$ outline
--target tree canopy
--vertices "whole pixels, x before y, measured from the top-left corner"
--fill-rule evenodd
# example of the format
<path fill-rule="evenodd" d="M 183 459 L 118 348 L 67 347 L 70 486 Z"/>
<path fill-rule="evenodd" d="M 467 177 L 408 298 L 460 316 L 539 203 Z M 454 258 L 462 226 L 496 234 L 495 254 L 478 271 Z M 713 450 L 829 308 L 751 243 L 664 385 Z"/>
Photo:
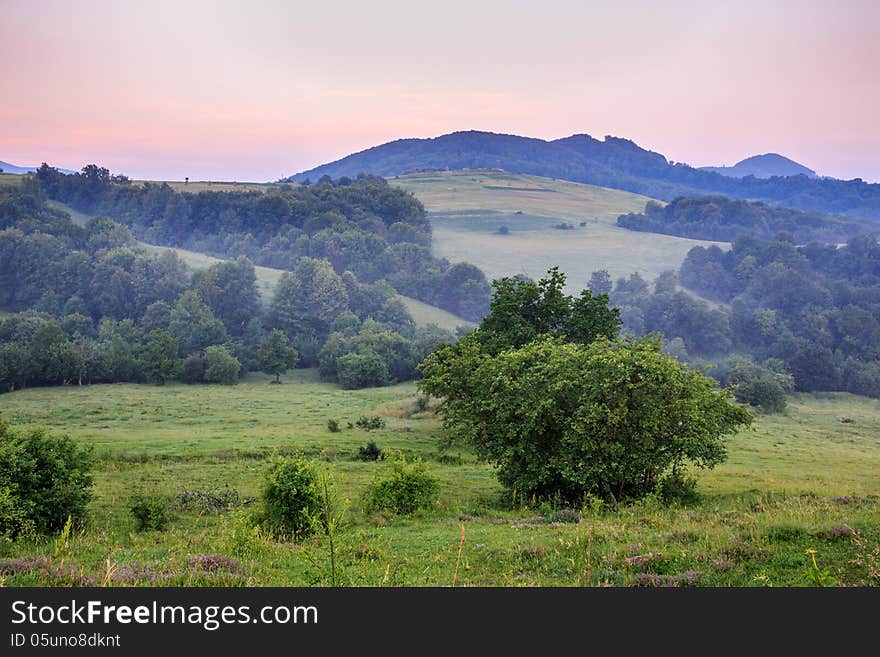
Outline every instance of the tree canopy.
<path fill-rule="evenodd" d="M 663 352 L 661 340 L 650 336 L 635 341 L 615 337 L 620 322 L 616 309 L 607 308 L 607 296 L 592 297 L 588 292 L 575 300 L 560 293 L 564 278 L 553 269 L 537 284 L 509 279 L 497 285 L 491 311 L 479 328 L 453 344 L 436 349 L 419 366 L 424 378 L 418 384 L 423 393 L 439 398 L 450 440 L 462 440 L 474 446 L 479 456 L 495 464 L 500 482 L 523 497 L 554 497 L 576 503 L 589 493 L 615 502 L 652 493 L 665 477 L 680 477 L 687 464 L 707 469 L 725 459 L 724 438 L 752 421 L 748 411 L 730 401 L 731 391 L 719 389 L 717 383 Z"/>

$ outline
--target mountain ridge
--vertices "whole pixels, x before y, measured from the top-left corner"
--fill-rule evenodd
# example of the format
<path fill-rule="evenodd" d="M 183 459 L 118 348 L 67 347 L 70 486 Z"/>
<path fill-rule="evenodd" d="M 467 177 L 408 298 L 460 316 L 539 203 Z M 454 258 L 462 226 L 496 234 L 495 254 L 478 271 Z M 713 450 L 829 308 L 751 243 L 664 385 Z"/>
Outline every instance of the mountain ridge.
<path fill-rule="evenodd" d="M 775 176 L 790 176 L 803 174 L 811 178 L 818 177 L 815 171 L 791 159 L 776 153 L 766 153 L 745 158 L 731 167 L 699 167 L 704 171 L 712 171 L 724 175 L 734 177 L 745 177 L 750 175 L 760 178 L 769 178 Z"/>
<path fill-rule="evenodd" d="M 7 173 L 19 175 L 22 175 L 35 172 L 38 167 L 19 166 L 4 161 L 0 161 L 0 167 L 3 173 Z M 56 167 L 59 172 L 66 174 L 71 174 L 75 173 L 74 171 L 67 169 Z"/>
<path fill-rule="evenodd" d="M 554 140 L 471 130 L 455 132 L 429 138 L 404 138 L 378 145 L 282 179 L 281 183 L 315 181 L 324 176 L 353 178 L 362 173 L 391 177 L 411 172 L 437 170 L 500 169 L 511 173 L 542 176 L 618 189 L 668 201 L 678 197 L 717 194 L 748 200 L 762 201 L 796 209 L 847 215 L 880 221 L 880 184 L 867 183 L 859 178 L 849 181 L 808 176 L 805 172 L 793 176 L 760 178 L 752 174 L 739 178 L 670 161 L 662 154 L 643 148 L 630 139 L 607 135 L 602 141 L 582 133 Z"/>

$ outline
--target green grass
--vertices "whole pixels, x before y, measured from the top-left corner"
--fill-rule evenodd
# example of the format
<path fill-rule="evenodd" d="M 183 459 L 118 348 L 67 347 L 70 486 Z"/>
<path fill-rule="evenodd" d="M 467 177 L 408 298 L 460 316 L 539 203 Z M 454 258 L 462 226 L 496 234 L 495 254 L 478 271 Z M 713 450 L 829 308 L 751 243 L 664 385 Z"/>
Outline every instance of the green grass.
<path fill-rule="evenodd" d="M 177 511 L 167 532 L 137 532 L 126 503 L 133 490 L 145 489 L 172 496 L 185 490 L 237 489 L 245 499 L 257 497 L 268 454 L 302 452 L 331 471 L 339 500 L 349 500 L 345 524 L 338 538 L 341 583 L 353 585 L 451 585 L 463 525 L 465 538 L 457 586 L 694 584 L 724 586 L 815 584 L 808 550 L 815 550 L 818 565 L 844 585 L 876 585 L 880 576 L 880 505 L 877 476 L 880 466 L 880 410 L 876 401 L 844 394 L 794 397 L 787 415 L 759 417 L 755 428 L 729 440 L 729 461 L 699 477 L 704 499 L 692 508 L 664 507 L 652 500 L 614 510 L 595 507 L 582 509 L 580 523 L 550 524 L 552 509 L 537 502 L 514 506 L 495 480 L 491 467 L 478 462 L 468 450 L 454 450 L 442 458 L 437 447 L 443 429 L 432 414 L 413 414 L 415 389 L 412 384 L 350 392 L 318 381 L 314 371 L 298 371 L 286 377 L 284 385 L 270 385 L 268 376 L 254 375 L 237 386 L 135 385 L 128 384 L 24 390 L 0 396 L 2 417 L 16 425 L 43 425 L 93 446 L 98 459 L 90 525 L 76 533 L 62 559 L 75 570 L 54 578 L 35 572 L 6 575 L 6 585 L 78 583 L 80 575 L 110 583 L 151 584 L 150 576 L 120 579 L 134 561 L 159 574 L 162 584 L 328 585 L 330 577 L 325 540 L 320 537 L 297 544 L 274 540 L 256 531 L 246 522 L 256 503 L 220 513 Z M 389 462 L 360 462 L 354 457 L 369 440 L 410 458 L 422 457 L 441 484 L 437 507 L 408 518 L 365 513 L 360 498 L 375 475 L 389 467 Z M 50 539 L 0 543 L 0 560 L 51 554 Z M 228 556 L 240 563 L 243 571 L 203 573 L 187 560 L 205 554 Z M 382 414 L 388 426 L 372 432 L 346 426 L 362 415 Z M 332 417 L 343 429 L 333 434 L 326 427 Z"/>
<path fill-rule="evenodd" d="M 441 328 L 454 332 L 457 327 L 462 326 L 470 328 L 477 325 L 473 322 L 466 320 L 440 308 L 425 303 L 410 297 L 399 295 L 397 296 L 403 303 L 417 325 L 422 326 L 433 323 Z"/>
<path fill-rule="evenodd" d="M 410 174 L 391 179 L 391 183 L 415 194 L 428 210 L 434 233 L 433 251 L 453 262 L 466 261 L 478 265 L 490 279 L 520 273 L 537 279 L 555 264 L 568 275 L 568 292 L 580 292 L 594 270 L 607 269 L 614 278 L 637 272 L 651 280 L 664 270 L 677 270 L 689 250 L 695 246 L 713 244 L 709 242 L 626 230 L 615 225 L 619 214 L 643 211 L 649 198 L 622 191 L 552 179 L 494 171 L 475 170 Z M 551 227 L 562 222 L 573 224 L 575 230 L 561 230 Z M 501 225 L 509 227 L 509 235 L 498 235 L 497 231 Z M 724 249 L 727 243 L 718 243 Z"/>

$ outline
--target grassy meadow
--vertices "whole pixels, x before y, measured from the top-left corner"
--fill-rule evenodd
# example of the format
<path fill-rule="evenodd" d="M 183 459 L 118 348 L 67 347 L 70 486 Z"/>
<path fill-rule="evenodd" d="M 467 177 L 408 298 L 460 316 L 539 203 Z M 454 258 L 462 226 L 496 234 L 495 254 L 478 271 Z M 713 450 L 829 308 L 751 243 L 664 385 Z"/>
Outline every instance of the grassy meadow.
<path fill-rule="evenodd" d="M 92 446 L 97 460 L 89 522 L 59 548 L 51 538 L 0 544 L 0 570 L 7 585 L 177 585 L 534 586 L 647 586 L 686 585 L 719 586 L 877 585 L 880 581 L 880 408 L 877 401 L 845 394 L 792 396 L 786 415 L 759 416 L 753 428 L 730 439 L 728 462 L 698 476 L 703 499 L 691 507 L 666 507 L 652 499 L 615 510 L 595 503 L 564 513 L 538 501 L 511 500 L 495 480 L 492 469 L 463 448 L 440 452 L 441 423 L 429 412 L 416 413 L 414 384 L 349 392 L 319 381 L 314 370 L 288 374 L 283 385 L 268 385 L 269 377 L 254 375 L 236 386 L 139 385 L 125 384 L 24 390 L 0 396 L 0 414 L 15 426 L 44 426 Z M 347 509 L 336 542 L 337 570 L 331 573 L 327 539 L 321 536 L 298 543 L 274 540 L 250 524 L 269 454 L 302 452 L 330 474 L 338 503 Z M 361 497 L 373 478 L 390 467 L 390 461 L 357 461 L 358 449 L 371 440 L 392 454 L 424 459 L 441 486 L 435 507 L 408 517 L 366 513 Z M 167 531 L 138 531 L 127 505 L 134 490 L 173 498 L 184 491 L 222 491 L 236 489 L 243 503 L 225 510 L 176 510 Z M 362 416 L 380 415 L 387 424 L 374 432 L 347 425 Z M 342 431 L 329 432 L 327 419 L 337 419 Z M 45 568 L 54 549 L 54 567 Z"/>
<path fill-rule="evenodd" d="M 490 279 L 519 274 L 538 279 L 551 267 L 557 265 L 568 275 L 569 292 L 580 292 L 594 270 L 607 269 L 614 279 L 637 271 L 650 281 L 664 270 L 677 270 L 689 250 L 695 246 L 714 244 L 710 242 L 626 230 L 615 225 L 617 217 L 625 213 L 642 211 L 650 198 L 623 191 L 541 177 L 495 171 L 473 170 L 406 174 L 388 181 L 413 193 L 426 207 L 432 224 L 434 253 L 453 262 L 468 261 L 480 267 Z M 563 222 L 575 226 L 571 231 L 552 227 Z M 501 236 L 497 231 L 505 225 L 510 233 Z M 723 248 L 728 248 L 727 243 L 716 243 Z"/>

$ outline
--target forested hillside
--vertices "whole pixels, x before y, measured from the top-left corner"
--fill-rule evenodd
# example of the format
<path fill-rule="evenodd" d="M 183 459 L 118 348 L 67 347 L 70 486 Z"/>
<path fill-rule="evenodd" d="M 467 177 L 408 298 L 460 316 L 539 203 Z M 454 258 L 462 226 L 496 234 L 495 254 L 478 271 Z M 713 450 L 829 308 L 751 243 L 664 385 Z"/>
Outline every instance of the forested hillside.
<path fill-rule="evenodd" d="M 414 378 L 416 365 L 437 343 L 454 340 L 454 336 L 433 326 L 418 329 L 387 282 L 363 283 L 350 271 L 338 274 L 327 260 L 300 256 L 292 272 L 284 274 L 267 312 L 259 302 L 253 263 L 245 257 L 218 263 L 195 274 L 170 250 L 154 256 L 137 244 L 129 228 L 102 216 L 91 219 L 86 226 L 78 226 L 64 213 L 47 206 L 39 183 L 29 178 L 22 187 L 0 191 L 0 310 L 10 314 L 0 319 L 0 391 L 30 386 L 78 383 L 182 379 L 187 382 L 234 383 L 243 373 L 260 370 L 277 376 L 294 366 L 321 366 L 325 377 L 351 388 L 378 385 Z"/>
<path fill-rule="evenodd" d="M 36 181 L 48 198 L 63 202 L 86 214 L 107 216 L 129 227 L 136 237 L 152 244 L 180 247 L 223 257 L 247 256 L 256 264 L 291 270 L 304 258 L 328 259 L 338 275 L 350 270 L 362 282 L 372 283 L 384 280 L 400 293 L 440 307 L 466 319 L 477 320 L 488 310 L 490 287 L 480 269 L 463 263 L 452 265 L 431 255 L 431 230 L 423 206 L 415 197 L 374 176 L 322 180 L 310 185 L 281 185 L 262 192 L 209 191 L 178 193 L 167 184 L 133 183 L 124 176 L 112 175 L 108 170 L 91 164 L 78 174 L 66 176 L 45 165 L 36 172 Z"/>
<path fill-rule="evenodd" d="M 705 196 L 696 198 L 678 197 L 665 206 L 655 202 L 648 202 L 643 213 L 632 213 L 620 216 L 616 222 L 620 226 L 632 230 L 658 233 L 690 238 L 731 242 L 742 234 L 763 239 L 773 239 L 780 232 L 788 233 L 799 244 L 813 241 L 834 242 L 843 242 L 857 234 L 880 229 L 880 225 L 869 222 L 830 216 L 821 213 L 799 211 L 758 202 L 751 202 L 718 196 Z"/>
<path fill-rule="evenodd" d="M 721 354 L 732 352 L 746 355 L 770 372 L 790 378 L 795 388 L 802 391 L 839 390 L 880 397 L 880 248 L 876 236 L 857 236 L 842 247 L 813 243 L 799 247 L 788 241 L 765 241 L 747 237 L 738 238 L 729 252 L 713 247 L 692 249 L 681 268 L 680 281 L 687 288 L 726 305 L 715 310 L 675 290 L 675 278 L 670 274 L 657 280 L 653 294 L 646 282 L 637 277 L 618 281 L 611 294 L 612 302 L 621 307 L 625 327 L 634 333 L 662 330 L 670 341 L 680 336 L 681 344 L 667 344 L 684 358 L 711 356 L 717 363 Z M 590 285 L 600 292 L 609 288 L 611 280 L 598 276 Z"/>

